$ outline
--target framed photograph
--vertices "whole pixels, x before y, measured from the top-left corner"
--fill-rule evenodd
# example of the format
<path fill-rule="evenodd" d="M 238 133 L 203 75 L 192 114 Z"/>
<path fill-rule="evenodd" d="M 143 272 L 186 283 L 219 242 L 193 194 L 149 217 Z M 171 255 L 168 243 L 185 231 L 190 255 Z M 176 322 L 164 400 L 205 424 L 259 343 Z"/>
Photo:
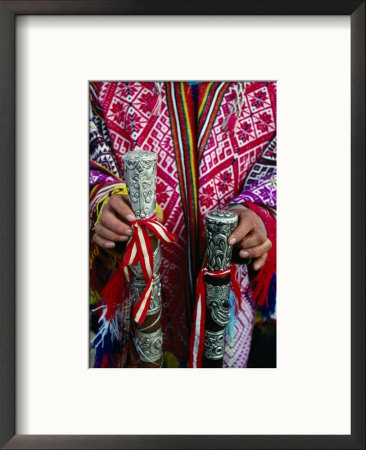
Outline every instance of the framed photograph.
<path fill-rule="evenodd" d="M 275 80 L 256 81 L 91 81 L 89 85 L 90 101 L 90 323 L 91 342 L 90 368 L 276 368 L 276 226 L 277 86 Z"/>
<path fill-rule="evenodd" d="M 365 1 L 293 1 L 289 2 L 265 1 L 194 2 L 76 1 L 0 1 L 0 10 L 2 194 L 0 295 L 1 301 L 1 400 L 0 444 L 5 448 L 275 448 L 356 449 L 365 447 L 365 71 Z"/>

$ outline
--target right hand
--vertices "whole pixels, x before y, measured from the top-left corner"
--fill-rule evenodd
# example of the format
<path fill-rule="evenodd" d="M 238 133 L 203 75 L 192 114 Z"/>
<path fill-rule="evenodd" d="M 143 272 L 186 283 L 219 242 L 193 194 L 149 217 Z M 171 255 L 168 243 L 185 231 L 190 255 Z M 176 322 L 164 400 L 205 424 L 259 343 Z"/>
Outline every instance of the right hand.
<path fill-rule="evenodd" d="M 116 194 L 111 196 L 108 202 L 104 207 L 101 217 L 95 228 L 95 233 L 93 237 L 94 242 L 104 249 L 111 249 L 115 247 L 115 242 L 122 241 L 126 241 L 131 237 L 133 233 L 130 222 L 136 220 L 136 218 L 130 206 L 127 195 Z"/>

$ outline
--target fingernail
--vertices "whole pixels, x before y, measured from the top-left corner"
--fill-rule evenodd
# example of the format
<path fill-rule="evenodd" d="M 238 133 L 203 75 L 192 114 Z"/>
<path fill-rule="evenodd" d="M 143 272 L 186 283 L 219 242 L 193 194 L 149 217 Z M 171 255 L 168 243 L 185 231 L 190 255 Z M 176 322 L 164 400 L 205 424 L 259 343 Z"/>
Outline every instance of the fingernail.
<path fill-rule="evenodd" d="M 120 236 L 120 240 L 123 241 L 127 241 L 129 238 L 126 236 Z"/>
<path fill-rule="evenodd" d="M 136 219 L 136 217 L 134 215 L 130 214 L 128 216 L 127 214 L 127 219 L 130 221 L 135 221 Z"/>
<path fill-rule="evenodd" d="M 245 258 L 249 257 L 249 253 L 246 251 L 240 251 L 240 257 Z"/>
<path fill-rule="evenodd" d="M 125 233 L 127 234 L 125 235 L 132 236 L 133 234 L 133 233 L 132 229 L 127 229 Z"/>
<path fill-rule="evenodd" d="M 115 248 L 115 243 L 113 242 L 108 242 L 106 243 L 105 244 L 105 248 L 111 248 L 109 249 L 114 248 Z"/>
<path fill-rule="evenodd" d="M 228 244 L 230 245 L 234 245 L 236 241 L 236 239 L 237 238 L 233 237 L 229 239 Z"/>

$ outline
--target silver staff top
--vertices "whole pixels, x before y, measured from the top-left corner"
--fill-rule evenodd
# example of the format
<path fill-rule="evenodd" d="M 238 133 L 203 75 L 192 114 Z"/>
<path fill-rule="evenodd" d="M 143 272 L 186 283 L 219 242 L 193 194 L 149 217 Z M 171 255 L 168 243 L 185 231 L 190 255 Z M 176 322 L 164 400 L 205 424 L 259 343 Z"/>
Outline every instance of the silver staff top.
<path fill-rule="evenodd" d="M 227 240 L 229 236 L 237 226 L 238 221 L 238 217 L 236 213 L 229 211 L 214 210 L 207 213 L 205 217 L 205 224 L 207 236 L 207 246 L 208 258 L 207 269 L 213 271 L 229 269 L 232 253 L 232 246 L 228 245 Z"/>
<path fill-rule="evenodd" d="M 155 213 L 156 201 L 156 170 L 158 157 L 155 153 L 138 149 L 131 152 L 126 153 L 122 158 L 124 166 L 125 179 L 129 195 L 130 202 L 137 219 L 142 219 L 151 217 Z"/>

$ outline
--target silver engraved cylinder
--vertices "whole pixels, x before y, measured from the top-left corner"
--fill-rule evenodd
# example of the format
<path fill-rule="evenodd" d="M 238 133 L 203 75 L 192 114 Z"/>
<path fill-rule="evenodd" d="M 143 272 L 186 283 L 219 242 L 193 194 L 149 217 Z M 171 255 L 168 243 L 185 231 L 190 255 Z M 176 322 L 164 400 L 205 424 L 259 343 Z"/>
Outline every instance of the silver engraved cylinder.
<path fill-rule="evenodd" d="M 136 333 L 136 337 L 135 341 L 140 360 L 145 362 L 154 364 L 158 366 L 161 365 L 155 362 L 161 360 L 163 355 L 162 350 L 162 332 L 160 327 L 156 331 L 149 333 L 144 332 L 137 330 Z"/>
<path fill-rule="evenodd" d="M 224 270 L 230 267 L 232 252 L 232 247 L 227 243 L 228 238 L 237 226 L 238 221 L 238 217 L 236 213 L 229 211 L 214 210 L 207 213 L 205 217 L 205 224 L 207 236 L 207 248 L 208 258 L 207 269 L 213 271 Z"/>
<path fill-rule="evenodd" d="M 157 164 L 158 156 L 154 153 L 137 149 L 122 156 L 123 161 L 125 178 L 131 207 L 137 219 L 147 219 L 155 214 L 156 202 L 156 180 Z M 161 308 L 161 285 L 159 271 L 161 260 L 161 252 L 160 241 L 157 239 L 157 245 L 153 254 L 153 271 L 152 292 L 150 305 L 144 322 L 140 325 L 136 325 L 135 343 L 140 360 L 140 367 L 160 367 L 163 353 L 162 346 L 162 334 L 160 322 Z M 140 263 L 131 266 L 133 277 L 134 304 L 140 299 L 142 293 L 146 287 L 146 283 L 144 277 Z M 153 234 L 148 230 L 149 236 Z"/>
<path fill-rule="evenodd" d="M 155 213 L 156 201 L 156 178 L 157 162 L 158 158 L 156 153 L 138 149 L 127 153 L 122 157 L 124 168 L 125 177 L 130 203 L 137 219 L 143 219 L 151 217 Z"/>
<path fill-rule="evenodd" d="M 206 330 L 205 334 L 204 349 L 204 354 L 207 359 L 218 360 L 223 359 L 225 350 L 225 340 L 226 328 L 218 331 L 212 331 Z"/>
<path fill-rule="evenodd" d="M 221 278 L 214 278 L 206 275 L 205 279 L 206 291 L 206 308 L 207 312 L 205 325 L 204 354 L 203 367 L 221 367 L 225 351 L 225 347 L 226 327 L 230 320 L 230 309 L 228 301 L 230 294 L 230 276 L 228 275 Z M 207 238 L 207 267 L 208 271 L 217 271 L 229 269 L 231 263 L 232 247 L 228 243 L 228 238 L 237 226 L 238 221 L 238 217 L 236 213 L 228 211 L 213 210 L 206 214 L 205 219 L 205 223 Z"/>
<path fill-rule="evenodd" d="M 228 300 L 230 293 L 230 284 L 226 284 L 219 286 L 214 286 L 207 282 L 206 285 L 206 306 L 209 313 L 214 323 L 218 324 L 219 326 L 224 327 L 229 323 L 230 319 L 230 309 L 228 304 Z"/>

